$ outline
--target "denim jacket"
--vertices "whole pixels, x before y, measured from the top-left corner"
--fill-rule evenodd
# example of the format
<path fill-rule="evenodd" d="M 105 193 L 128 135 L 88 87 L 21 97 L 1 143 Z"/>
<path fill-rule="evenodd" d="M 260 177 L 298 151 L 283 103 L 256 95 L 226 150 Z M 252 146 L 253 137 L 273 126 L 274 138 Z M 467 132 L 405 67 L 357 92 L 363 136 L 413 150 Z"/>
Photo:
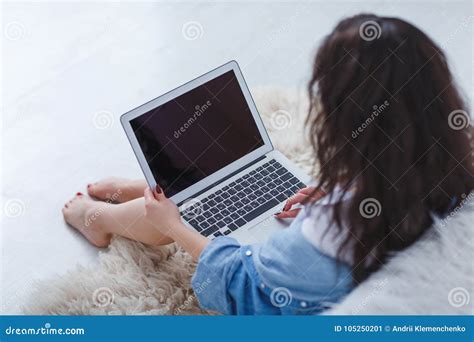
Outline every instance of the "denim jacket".
<path fill-rule="evenodd" d="M 309 241 L 302 230 L 305 214 L 303 210 L 290 227 L 275 234 L 263 243 L 242 246 L 232 237 L 217 237 L 202 252 L 191 283 L 202 308 L 230 315 L 299 315 L 318 314 L 340 300 L 353 289 L 353 285 L 349 265 L 322 251 Z"/>

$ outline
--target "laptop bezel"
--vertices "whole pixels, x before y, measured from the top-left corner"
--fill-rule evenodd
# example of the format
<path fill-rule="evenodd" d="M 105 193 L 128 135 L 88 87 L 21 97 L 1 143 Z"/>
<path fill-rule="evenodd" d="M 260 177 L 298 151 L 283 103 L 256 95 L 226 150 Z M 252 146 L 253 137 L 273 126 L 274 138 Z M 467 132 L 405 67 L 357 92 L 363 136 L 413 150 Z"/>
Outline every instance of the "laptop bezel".
<path fill-rule="evenodd" d="M 263 146 L 260 147 L 212 174 L 169 198 L 176 203 L 181 203 L 191 198 L 210 186 L 217 183 L 228 175 L 233 173 L 239 170 L 270 152 L 274 149 L 244 78 L 237 62 L 231 61 L 180 86 L 136 108 L 122 115 L 120 119 L 123 128 L 130 143 L 141 168 L 150 187 L 155 187 L 157 183 L 149 166 L 131 126 L 130 121 L 139 116 L 144 114 L 177 97 L 231 70 L 235 73 L 238 82 L 256 124 L 263 141 Z"/>

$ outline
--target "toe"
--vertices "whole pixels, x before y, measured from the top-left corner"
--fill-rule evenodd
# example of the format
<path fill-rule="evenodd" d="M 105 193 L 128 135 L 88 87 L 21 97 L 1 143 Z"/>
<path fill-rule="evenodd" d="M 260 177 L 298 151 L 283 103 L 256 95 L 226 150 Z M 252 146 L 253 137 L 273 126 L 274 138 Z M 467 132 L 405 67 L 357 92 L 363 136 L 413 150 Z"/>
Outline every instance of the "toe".
<path fill-rule="evenodd" d="M 87 191 L 90 195 L 91 194 L 94 192 L 94 185 L 89 183 L 88 185 L 87 183 Z"/>
<path fill-rule="evenodd" d="M 69 214 L 71 210 L 71 208 L 70 204 L 66 203 L 62 209 L 62 212 L 65 219 L 66 219 Z"/>
<path fill-rule="evenodd" d="M 99 197 L 100 197 L 100 186 L 96 185 L 98 184 L 96 183 L 92 184 L 88 184 L 87 187 L 87 191 L 90 196 Z"/>

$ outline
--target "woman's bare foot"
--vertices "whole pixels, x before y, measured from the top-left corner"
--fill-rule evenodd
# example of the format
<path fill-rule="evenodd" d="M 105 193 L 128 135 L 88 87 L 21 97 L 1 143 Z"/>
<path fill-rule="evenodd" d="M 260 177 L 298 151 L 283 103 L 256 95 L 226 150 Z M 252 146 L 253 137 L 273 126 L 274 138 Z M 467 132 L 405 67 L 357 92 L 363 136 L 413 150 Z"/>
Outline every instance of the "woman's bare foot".
<path fill-rule="evenodd" d="M 114 177 L 109 177 L 92 184 L 88 184 L 87 187 L 88 194 L 93 197 L 106 201 L 121 203 L 129 201 L 143 196 L 144 190 L 147 186 L 146 180 L 132 180 L 124 178 Z"/>
<path fill-rule="evenodd" d="M 109 245 L 112 235 L 103 231 L 100 225 L 99 218 L 104 210 L 104 206 L 110 205 L 102 202 L 98 202 L 86 197 L 82 193 L 77 193 L 75 197 L 68 202 L 62 210 L 66 222 L 83 234 L 92 244 L 98 247 L 105 247 Z"/>

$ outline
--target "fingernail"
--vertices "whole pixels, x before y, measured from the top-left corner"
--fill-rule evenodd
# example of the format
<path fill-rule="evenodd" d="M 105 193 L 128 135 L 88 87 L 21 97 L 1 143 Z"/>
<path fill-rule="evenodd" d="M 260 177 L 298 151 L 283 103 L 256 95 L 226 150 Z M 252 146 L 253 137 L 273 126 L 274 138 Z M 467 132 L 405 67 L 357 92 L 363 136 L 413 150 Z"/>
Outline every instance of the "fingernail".
<path fill-rule="evenodd" d="M 275 213 L 272 215 L 276 216 L 282 213 L 280 212 L 282 211 Z"/>
<path fill-rule="evenodd" d="M 161 187 L 157 184 L 155 190 L 156 188 L 156 192 L 159 194 L 163 192 L 162 191 Z"/>
<path fill-rule="evenodd" d="M 69 205 L 65 204 L 65 208 L 68 208 L 68 206 Z"/>
<path fill-rule="evenodd" d="M 76 195 L 79 196 L 83 195 L 81 192 L 77 192 Z"/>
<path fill-rule="evenodd" d="M 91 184 L 87 184 L 87 188 L 90 188 L 92 185 Z"/>

